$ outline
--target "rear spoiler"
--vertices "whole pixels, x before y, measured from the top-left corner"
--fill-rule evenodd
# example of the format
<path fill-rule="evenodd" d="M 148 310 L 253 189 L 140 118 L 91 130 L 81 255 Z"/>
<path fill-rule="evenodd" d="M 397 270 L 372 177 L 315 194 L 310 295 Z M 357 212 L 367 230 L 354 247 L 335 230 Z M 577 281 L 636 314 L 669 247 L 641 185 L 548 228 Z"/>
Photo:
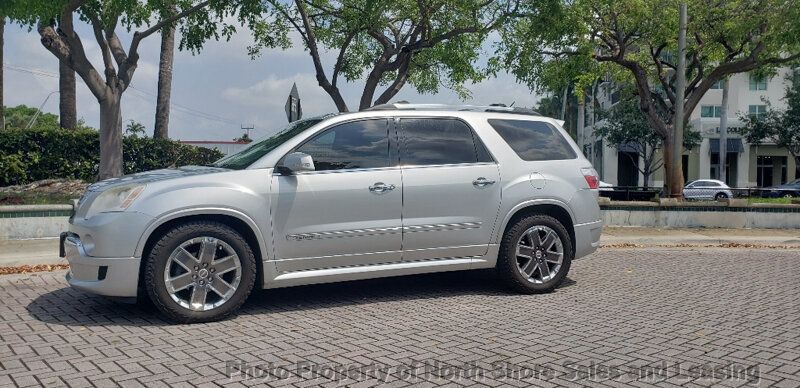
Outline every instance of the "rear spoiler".
<path fill-rule="evenodd" d="M 553 120 L 559 124 L 559 126 L 563 127 L 565 123 L 565 121 L 563 120 L 555 119 Z"/>

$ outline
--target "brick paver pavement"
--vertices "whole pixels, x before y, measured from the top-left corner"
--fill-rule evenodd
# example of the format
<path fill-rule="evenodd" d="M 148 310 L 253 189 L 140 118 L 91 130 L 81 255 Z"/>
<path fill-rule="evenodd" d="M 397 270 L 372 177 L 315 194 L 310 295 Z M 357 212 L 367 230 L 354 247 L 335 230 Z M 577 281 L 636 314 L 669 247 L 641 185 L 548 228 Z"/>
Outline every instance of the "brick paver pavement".
<path fill-rule="evenodd" d="M 0 386 L 172 386 L 189 385 L 372 386 L 385 383 L 395 386 L 440 385 L 544 385 L 643 386 L 750 385 L 800 387 L 800 250 L 699 249 L 607 249 L 574 263 L 567 284 L 547 295 L 516 295 L 505 292 L 487 272 L 449 273 L 257 292 L 240 314 L 223 322 L 195 325 L 168 325 L 150 310 L 76 292 L 65 285 L 63 272 L 0 276 Z"/>

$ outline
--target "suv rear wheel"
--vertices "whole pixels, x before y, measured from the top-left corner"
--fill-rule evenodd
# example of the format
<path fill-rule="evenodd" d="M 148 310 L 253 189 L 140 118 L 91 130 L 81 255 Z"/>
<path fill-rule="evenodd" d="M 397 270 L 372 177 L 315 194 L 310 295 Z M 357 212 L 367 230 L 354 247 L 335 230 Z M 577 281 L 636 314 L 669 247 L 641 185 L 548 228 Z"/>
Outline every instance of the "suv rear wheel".
<path fill-rule="evenodd" d="M 150 298 L 158 309 L 172 320 L 185 323 L 204 322 L 222 319 L 236 310 L 244 303 L 253 288 L 256 276 L 255 257 L 249 245 L 238 232 L 222 223 L 201 221 L 182 224 L 172 229 L 163 235 L 153 247 L 147 260 L 145 271 L 145 287 Z"/>
<path fill-rule="evenodd" d="M 530 215 L 517 220 L 506 232 L 503 238 L 498 259 L 497 269 L 500 276 L 506 284 L 516 291 L 524 293 L 538 293 L 549 292 L 561 284 L 568 273 L 574 254 L 573 245 L 565 228 L 559 221 L 552 217 L 544 215 Z"/>

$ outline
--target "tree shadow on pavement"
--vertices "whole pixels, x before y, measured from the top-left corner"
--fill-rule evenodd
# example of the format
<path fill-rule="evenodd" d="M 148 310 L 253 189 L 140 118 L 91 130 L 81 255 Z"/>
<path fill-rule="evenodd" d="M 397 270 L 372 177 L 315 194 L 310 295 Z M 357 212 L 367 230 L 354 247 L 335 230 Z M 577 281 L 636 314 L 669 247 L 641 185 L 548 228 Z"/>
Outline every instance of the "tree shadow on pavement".
<path fill-rule="evenodd" d="M 254 290 L 250 298 L 242 307 L 237 315 L 263 315 L 266 320 L 269 314 L 321 309 L 354 305 L 364 305 L 397 301 L 449 298 L 467 295 L 510 296 L 520 295 L 508 289 L 497 279 L 493 270 L 460 271 L 373 279 L 265 290 Z M 40 321 L 53 324 L 90 326 L 111 325 L 136 326 L 167 325 L 171 323 L 161 317 L 150 303 L 128 304 L 89 294 L 66 287 L 39 296 L 26 307 L 32 317 Z M 568 287 L 576 283 L 568 277 L 560 287 Z"/>

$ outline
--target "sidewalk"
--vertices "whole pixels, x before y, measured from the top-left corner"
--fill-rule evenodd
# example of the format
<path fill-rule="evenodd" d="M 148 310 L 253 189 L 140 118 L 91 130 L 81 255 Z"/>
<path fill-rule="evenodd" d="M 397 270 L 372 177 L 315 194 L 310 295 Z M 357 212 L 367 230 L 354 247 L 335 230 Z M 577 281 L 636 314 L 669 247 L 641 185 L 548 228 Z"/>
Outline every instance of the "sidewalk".
<path fill-rule="evenodd" d="M 788 229 L 743 229 L 665 228 L 617 227 L 605 227 L 601 239 L 601 246 L 610 247 L 632 245 L 645 247 L 650 246 L 699 246 L 729 244 L 795 246 L 800 250 L 800 231 Z M 58 257 L 58 238 L 43 238 L 41 239 L 15 240 L 0 240 L 0 267 L 42 264 L 65 264 L 66 260 Z"/>

